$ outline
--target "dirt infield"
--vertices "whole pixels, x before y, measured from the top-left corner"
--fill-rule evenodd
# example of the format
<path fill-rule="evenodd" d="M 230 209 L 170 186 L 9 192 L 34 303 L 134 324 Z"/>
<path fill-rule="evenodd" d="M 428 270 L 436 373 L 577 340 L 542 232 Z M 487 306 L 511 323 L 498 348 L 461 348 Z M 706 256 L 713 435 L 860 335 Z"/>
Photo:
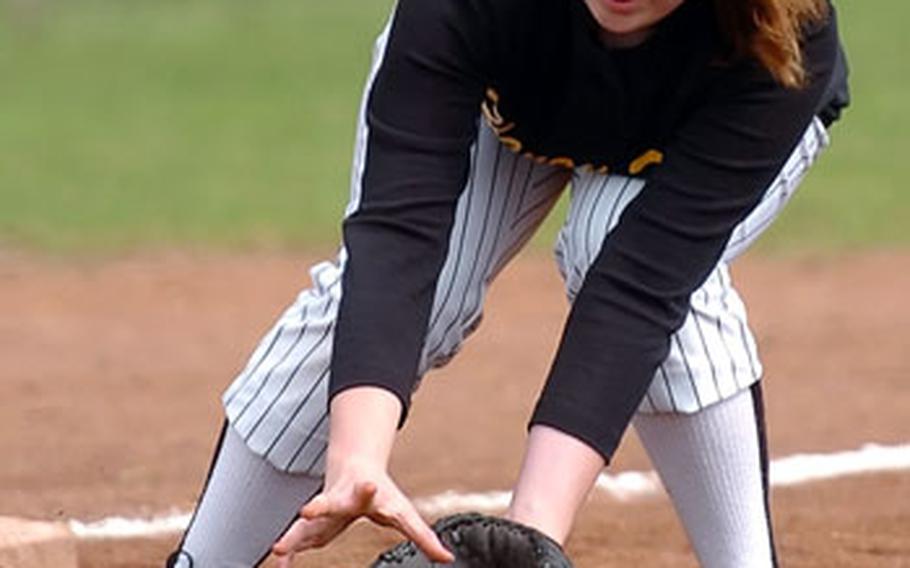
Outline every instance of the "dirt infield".
<path fill-rule="evenodd" d="M 306 266 L 315 258 L 286 255 L 226 256 L 173 253 L 103 261 L 57 261 L 12 254 L 0 255 L 0 416 L 0 514 L 41 519 L 96 519 L 111 515 L 150 515 L 193 505 L 221 419 L 218 396 L 274 317 L 308 281 Z M 905 252 L 794 259 L 746 258 L 734 273 L 748 304 L 765 363 L 772 454 L 851 450 L 867 443 L 908 443 L 910 436 L 910 254 Z M 449 367 L 428 377 L 418 395 L 412 418 L 396 451 L 393 466 L 401 483 L 415 496 L 450 490 L 477 491 L 508 488 L 518 465 L 525 422 L 555 346 L 566 307 L 556 272 L 547 256 L 529 256 L 510 268 L 493 290 L 482 329 Z M 774 510 L 784 566 L 910 566 L 910 476 L 910 472 L 862 476 L 774 491 Z M 624 505 L 595 496 L 583 513 L 568 548 L 580 568 L 696 565 L 665 497 Z M 81 567 L 158 567 L 175 537 L 154 540 L 85 542 L 80 545 Z M 306 567 L 361 567 L 396 537 L 361 524 L 336 545 L 307 558 Z M 649 469 L 649 464 L 633 436 L 628 439 L 612 469 Z"/>

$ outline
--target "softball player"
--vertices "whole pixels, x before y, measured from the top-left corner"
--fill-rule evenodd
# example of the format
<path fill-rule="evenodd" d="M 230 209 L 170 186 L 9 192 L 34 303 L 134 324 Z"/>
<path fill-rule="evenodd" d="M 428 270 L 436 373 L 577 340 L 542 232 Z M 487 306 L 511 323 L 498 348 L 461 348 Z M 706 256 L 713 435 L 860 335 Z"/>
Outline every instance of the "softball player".
<path fill-rule="evenodd" d="M 223 398 L 227 421 L 203 496 L 171 566 L 252 566 L 273 549 L 287 566 L 294 552 L 325 544 L 359 515 L 400 529 L 439 562 L 451 558 L 385 471 L 396 427 L 404 423 L 413 390 L 425 372 L 448 361 L 480 321 L 486 288 L 538 227 L 569 183 L 572 203 L 555 252 L 572 307 L 555 361 L 531 420 L 528 448 L 509 516 L 564 542 L 577 509 L 632 419 L 673 500 L 703 566 L 770 566 L 776 564 L 767 501 L 767 462 L 759 381 L 762 371 L 744 309 L 727 267 L 777 216 L 827 141 L 827 129 L 847 103 L 846 74 L 832 6 L 820 0 L 401 0 L 378 42 L 360 114 L 343 245 L 337 261 L 312 268 L 312 287 L 302 292 L 263 339 Z"/>

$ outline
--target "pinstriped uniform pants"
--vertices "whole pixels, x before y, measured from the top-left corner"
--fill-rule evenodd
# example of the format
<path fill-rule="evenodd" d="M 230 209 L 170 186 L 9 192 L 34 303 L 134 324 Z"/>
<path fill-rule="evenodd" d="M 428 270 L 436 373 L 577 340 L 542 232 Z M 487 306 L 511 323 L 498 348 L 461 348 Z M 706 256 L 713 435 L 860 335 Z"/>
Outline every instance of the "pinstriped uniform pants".
<path fill-rule="evenodd" d="M 533 234 L 571 181 L 571 200 L 567 218 L 557 240 L 556 257 L 571 302 L 580 288 L 587 270 L 624 209 L 644 187 L 643 179 L 570 170 L 535 162 L 506 150 L 488 127 L 482 124 L 472 150 L 469 180 L 458 204 L 447 258 L 440 273 L 420 364 L 420 374 L 449 360 L 480 321 L 487 286 Z M 227 420 L 248 446 L 280 470 L 322 476 L 328 435 L 327 398 L 333 329 L 340 299 L 346 252 L 342 248 L 336 261 L 320 263 L 311 269 L 312 287 L 301 292 L 264 337 L 223 397 Z M 762 371 L 742 301 L 733 286 L 726 264 L 748 247 L 782 210 L 808 169 L 829 139 L 819 120 L 809 125 L 802 139 L 756 209 L 736 229 L 718 266 L 691 298 L 691 306 L 684 324 L 672 337 L 670 354 L 658 369 L 639 411 L 691 413 L 738 393 L 760 379 Z M 357 210 L 369 131 L 363 118 L 365 101 L 384 54 L 387 31 L 377 40 L 372 69 L 362 105 L 355 147 L 348 215 Z"/>

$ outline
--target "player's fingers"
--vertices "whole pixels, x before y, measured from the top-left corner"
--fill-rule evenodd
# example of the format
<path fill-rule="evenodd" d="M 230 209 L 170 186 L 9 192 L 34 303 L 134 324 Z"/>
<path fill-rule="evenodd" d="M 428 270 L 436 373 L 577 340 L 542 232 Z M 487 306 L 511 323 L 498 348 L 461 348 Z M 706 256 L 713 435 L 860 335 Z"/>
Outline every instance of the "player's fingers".
<path fill-rule="evenodd" d="M 297 519 L 291 526 L 272 547 L 272 551 L 278 556 L 282 556 L 315 548 L 321 548 L 327 544 L 350 524 L 351 520 L 321 519 L 313 520 Z"/>
<path fill-rule="evenodd" d="M 300 513 L 303 518 L 310 520 L 329 514 L 331 510 L 331 503 L 329 497 L 322 493 L 320 493 L 301 508 Z"/>
<path fill-rule="evenodd" d="M 298 519 L 290 526 L 273 546 L 272 551 L 279 557 L 290 555 L 302 544 L 306 536 L 306 521 Z"/>
<path fill-rule="evenodd" d="M 277 557 L 277 562 L 276 564 L 277 568 L 292 568 L 292 564 L 294 556 L 294 553 L 285 555 Z"/>
<path fill-rule="evenodd" d="M 450 563 L 455 560 L 454 555 L 444 546 L 435 533 L 428 526 L 424 525 L 421 527 L 417 527 L 410 529 L 414 543 L 423 551 L 430 560 L 441 563 Z"/>
<path fill-rule="evenodd" d="M 413 507 L 409 504 L 389 516 L 389 523 L 401 532 L 415 544 L 431 561 L 442 563 L 449 563 L 454 561 L 454 556 L 442 543 L 436 534 Z"/>
<path fill-rule="evenodd" d="M 327 520 L 321 519 L 314 521 L 309 521 L 305 519 L 298 519 L 281 537 L 272 547 L 272 551 L 276 556 L 281 557 L 311 549 L 324 547 L 348 526 L 350 522 L 340 522 L 331 519 Z"/>

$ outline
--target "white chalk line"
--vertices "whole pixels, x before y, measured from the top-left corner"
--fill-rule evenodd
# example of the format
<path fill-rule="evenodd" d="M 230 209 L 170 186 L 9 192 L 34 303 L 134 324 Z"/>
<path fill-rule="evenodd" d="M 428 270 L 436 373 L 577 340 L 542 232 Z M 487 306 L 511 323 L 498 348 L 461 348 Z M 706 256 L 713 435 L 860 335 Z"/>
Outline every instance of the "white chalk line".
<path fill-rule="evenodd" d="M 910 444 L 893 446 L 869 444 L 855 450 L 826 454 L 798 454 L 771 461 L 770 484 L 775 487 L 789 486 L 854 475 L 906 470 L 910 468 Z M 191 514 L 175 510 L 162 515 L 143 519 L 112 517 L 93 522 L 69 521 L 69 527 L 78 539 L 96 539 L 146 538 L 183 532 L 190 522 Z M 415 500 L 415 505 L 425 515 L 433 517 L 460 511 L 496 512 L 507 509 L 512 493 L 508 491 L 497 491 L 473 493 L 447 492 Z M 598 492 L 620 502 L 629 502 L 661 494 L 663 489 L 656 472 L 627 471 L 614 474 L 605 473 L 599 476 L 596 485 Z"/>

